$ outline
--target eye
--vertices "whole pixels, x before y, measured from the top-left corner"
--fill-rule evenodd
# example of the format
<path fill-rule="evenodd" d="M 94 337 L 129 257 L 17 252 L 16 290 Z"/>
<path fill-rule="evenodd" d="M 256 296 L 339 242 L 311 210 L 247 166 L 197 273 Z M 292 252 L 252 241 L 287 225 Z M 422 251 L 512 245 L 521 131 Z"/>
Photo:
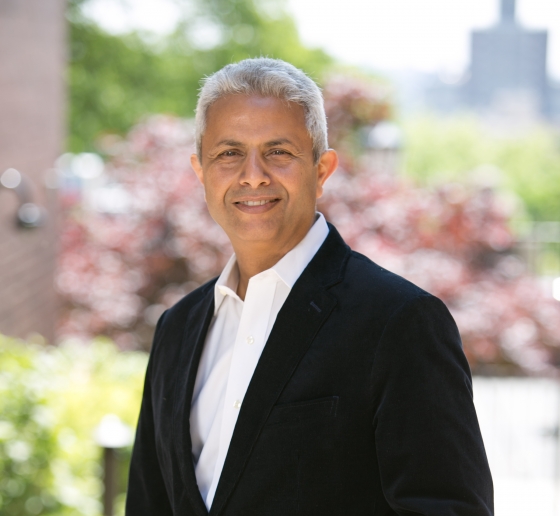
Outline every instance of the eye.
<path fill-rule="evenodd" d="M 280 149 L 275 149 L 270 152 L 270 155 L 275 156 L 285 156 L 289 154 L 287 151 Z"/>
<path fill-rule="evenodd" d="M 234 157 L 240 154 L 237 151 L 233 150 L 226 150 L 219 155 L 222 157 Z"/>

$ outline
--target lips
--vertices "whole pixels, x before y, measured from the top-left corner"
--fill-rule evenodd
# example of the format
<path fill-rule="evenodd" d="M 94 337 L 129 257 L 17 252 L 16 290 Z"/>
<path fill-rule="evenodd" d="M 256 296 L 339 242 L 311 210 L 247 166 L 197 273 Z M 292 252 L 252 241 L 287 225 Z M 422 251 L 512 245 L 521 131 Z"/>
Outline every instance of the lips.
<path fill-rule="evenodd" d="M 280 200 L 279 198 L 270 198 L 266 199 L 247 199 L 236 201 L 233 203 L 237 209 L 243 212 L 250 214 L 255 214 L 267 212 L 277 205 Z"/>
<path fill-rule="evenodd" d="M 262 205 L 275 201 L 275 199 L 270 199 L 270 200 L 250 201 L 240 201 L 236 204 L 241 204 L 249 206 L 258 206 Z"/>

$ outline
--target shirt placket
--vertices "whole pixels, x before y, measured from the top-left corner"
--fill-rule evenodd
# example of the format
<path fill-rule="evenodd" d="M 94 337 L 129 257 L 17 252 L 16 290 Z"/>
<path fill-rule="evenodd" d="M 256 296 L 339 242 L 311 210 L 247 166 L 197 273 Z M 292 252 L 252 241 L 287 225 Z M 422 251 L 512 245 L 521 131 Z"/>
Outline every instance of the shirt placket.
<path fill-rule="evenodd" d="M 268 271 L 250 279 L 235 341 L 223 407 L 222 420 L 218 458 L 216 464 L 215 473 L 221 472 L 227 453 L 236 422 L 249 384 L 265 345 L 265 339 L 275 294 L 278 277 L 273 271 Z M 213 497 L 220 475 L 214 474 L 213 482 L 208 495 Z"/>

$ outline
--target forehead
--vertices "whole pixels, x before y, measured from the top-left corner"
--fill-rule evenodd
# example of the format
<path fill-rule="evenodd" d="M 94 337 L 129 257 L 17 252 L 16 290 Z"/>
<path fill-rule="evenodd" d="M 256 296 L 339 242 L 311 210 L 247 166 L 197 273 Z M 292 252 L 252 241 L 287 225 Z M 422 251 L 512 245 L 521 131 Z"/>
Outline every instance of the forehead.
<path fill-rule="evenodd" d="M 304 107 L 296 103 L 272 97 L 267 97 L 243 95 L 228 95 L 220 99 L 210 106 L 207 112 L 206 123 L 206 129 L 202 139 L 209 142 L 215 139 L 244 137 L 250 140 L 272 138 L 287 137 L 288 133 L 294 138 L 301 140 L 310 139 L 306 128 Z"/>

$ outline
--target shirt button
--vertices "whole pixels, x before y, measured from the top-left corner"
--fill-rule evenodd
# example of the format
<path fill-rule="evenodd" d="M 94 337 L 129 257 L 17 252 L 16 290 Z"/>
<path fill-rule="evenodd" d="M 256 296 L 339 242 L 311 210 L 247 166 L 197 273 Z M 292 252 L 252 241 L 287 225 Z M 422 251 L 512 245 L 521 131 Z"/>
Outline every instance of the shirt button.
<path fill-rule="evenodd" d="M 247 344 L 252 345 L 254 343 L 254 339 L 253 336 L 248 336 L 246 339 Z"/>
<path fill-rule="evenodd" d="M 238 400 L 236 400 L 233 405 L 233 406 L 235 409 L 239 409 L 241 406 L 241 402 Z"/>

